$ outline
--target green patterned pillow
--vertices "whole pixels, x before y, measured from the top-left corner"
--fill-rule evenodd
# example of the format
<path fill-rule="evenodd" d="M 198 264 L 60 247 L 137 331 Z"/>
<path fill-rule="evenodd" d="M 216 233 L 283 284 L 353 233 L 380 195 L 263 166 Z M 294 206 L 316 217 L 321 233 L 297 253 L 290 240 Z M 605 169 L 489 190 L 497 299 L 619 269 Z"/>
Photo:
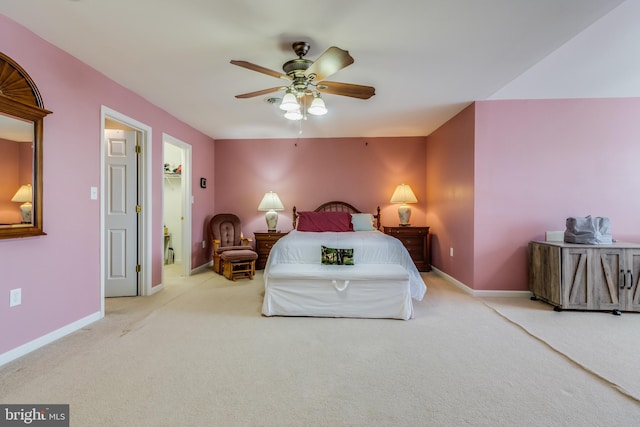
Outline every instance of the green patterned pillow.
<path fill-rule="evenodd" d="M 339 249 L 322 246 L 322 252 L 321 263 L 324 265 L 354 265 L 353 253 L 353 249 Z"/>

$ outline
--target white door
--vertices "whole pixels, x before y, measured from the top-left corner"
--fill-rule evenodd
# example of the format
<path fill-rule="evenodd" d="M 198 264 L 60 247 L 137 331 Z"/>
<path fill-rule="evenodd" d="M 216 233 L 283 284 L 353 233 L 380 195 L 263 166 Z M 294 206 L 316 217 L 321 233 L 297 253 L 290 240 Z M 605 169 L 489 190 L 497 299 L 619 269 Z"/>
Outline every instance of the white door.
<path fill-rule="evenodd" d="M 134 296 L 138 295 L 138 215 L 137 208 L 138 204 L 137 155 L 137 135 L 136 131 L 114 130 L 105 130 L 105 146 L 107 151 L 105 155 L 105 244 L 105 297 Z"/>

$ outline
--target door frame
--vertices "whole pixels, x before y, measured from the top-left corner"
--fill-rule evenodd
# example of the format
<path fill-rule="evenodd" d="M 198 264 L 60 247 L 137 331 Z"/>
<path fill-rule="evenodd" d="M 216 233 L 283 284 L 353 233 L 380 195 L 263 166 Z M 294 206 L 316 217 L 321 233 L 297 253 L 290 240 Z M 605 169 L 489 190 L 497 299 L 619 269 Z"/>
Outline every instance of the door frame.
<path fill-rule="evenodd" d="M 139 200 L 142 207 L 142 211 L 138 223 L 138 248 L 139 252 L 138 259 L 141 264 L 141 269 L 138 282 L 138 296 L 151 295 L 152 291 L 151 283 L 152 271 L 151 245 L 152 237 L 151 228 L 152 220 L 151 216 L 152 188 L 151 183 L 152 135 L 152 128 L 136 120 L 103 105 L 101 105 L 101 117 L 100 144 L 101 148 L 100 163 L 100 271 L 101 297 L 101 313 L 104 317 L 105 283 L 106 267 L 105 263 L 106 237 L 105 233 L 106 185 L 105 179 L 106 163 L 106 143 L 104 135 L 106 118 L 119 122 L 136 130 L 140 135 L 141 158 L 138 173 Z"/>
<path fill-rule="evenodd" d="M 164 159 L 164 144 L 168 143 L 181 149 L 182 155 L 182 163 L 181 196 L 183 220 L 181 223 L 181 232 L 182 236 L 181 243 L 182 275 L 186 277 L 191 276 L 191 267 L 192 259 L 191 255 L 192 235 L 192 203 L 193 199 L 192 194 L 192 146 L 166 133 L 162 133 L 163 161 Z M 164 186 L 165 181 L 163 176 L 162 182 L 163 186 L 162 194 L 164 195 Z M 164 268 L 163 270 L 163 284 L 164 282 Z"/>

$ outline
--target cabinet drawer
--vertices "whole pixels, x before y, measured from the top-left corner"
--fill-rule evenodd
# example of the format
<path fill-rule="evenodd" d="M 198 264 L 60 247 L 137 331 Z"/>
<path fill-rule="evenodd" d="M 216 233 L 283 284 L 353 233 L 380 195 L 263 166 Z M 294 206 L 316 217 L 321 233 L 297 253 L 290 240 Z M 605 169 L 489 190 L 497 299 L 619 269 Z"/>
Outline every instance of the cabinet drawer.
<path fill-rule="evenodd" d="M 425 256 L 424 251 L 422 247 L 406 247 L 406 248 L 410 255 L 413 260 L 424 260 Z"/>
<path fill-rule="evenodd" d="M 402 242 L 404 246 L 408 249 L 411 247 L 418 249 L 421 248 L 424 244 L 424 237 L 414 237 L 398 236 L 397 238 Z"/>
<path fill-rule="evenodd" d="M 391 230 L 387 230 L 386 233 L 394 236 L 400 238 L 407 236 L 426 236 L 429 230 L 425 228 L 409 228 L 399 227 L 397 228 L 392 228 Z"/>
<path fill-rule="evenodd" d="M 273 246 L 275 245 L 276 241 L 275 239 L 274 241 L 272 241 L 258 242 L 257 247 L 258 250 L 265 251 L 270 251 Z"/>

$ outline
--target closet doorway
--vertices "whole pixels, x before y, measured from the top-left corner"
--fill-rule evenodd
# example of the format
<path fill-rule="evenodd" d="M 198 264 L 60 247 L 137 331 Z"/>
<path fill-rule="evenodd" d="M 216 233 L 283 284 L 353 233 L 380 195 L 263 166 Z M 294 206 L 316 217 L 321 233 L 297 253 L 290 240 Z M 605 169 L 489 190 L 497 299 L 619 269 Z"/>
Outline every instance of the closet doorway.
<path fill-rule="evenodd" d="M 191 167 L 191 160 L 192 146 L 169 135 L 163 134 L 163 229 L 164 255 L 163 282 L 167 273 L 188 277 L 191 273 L 191 235 L 192 225 L 191 215 L 192 195 L 191 182 L 192 178 Z"/>

